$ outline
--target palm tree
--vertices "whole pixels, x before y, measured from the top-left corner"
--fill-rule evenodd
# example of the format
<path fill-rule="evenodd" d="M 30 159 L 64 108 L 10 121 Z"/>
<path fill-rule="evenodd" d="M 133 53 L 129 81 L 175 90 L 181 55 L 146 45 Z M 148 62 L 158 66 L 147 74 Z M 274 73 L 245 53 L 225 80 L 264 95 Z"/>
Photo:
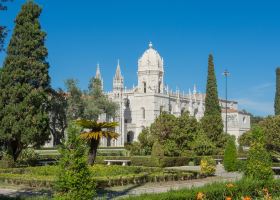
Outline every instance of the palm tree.
<path fill-rule="evenodd" d="M 88 163 L 89 165 L 93 165 L 96 157 L 97 151 L 100 141 L 100 139 L 104 137 L 107 138 L 112 138 L 116 139 L 119 135 L 118 133 L 108 130 L 118 126 L 118 122 L 98 122 L 93 120 L 79 119 L 80 120 L 76 120 L 76 124 L 82 127 L 83 131 L 80 136 L 83 139 L 87 141 L 90 148 L 89 147 L 88 159 Z"/>

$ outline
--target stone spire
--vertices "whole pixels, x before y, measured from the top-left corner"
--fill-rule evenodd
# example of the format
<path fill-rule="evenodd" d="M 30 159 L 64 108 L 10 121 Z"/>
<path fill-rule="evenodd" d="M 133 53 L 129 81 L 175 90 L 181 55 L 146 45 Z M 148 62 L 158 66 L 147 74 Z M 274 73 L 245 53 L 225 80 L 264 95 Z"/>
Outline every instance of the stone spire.
<path fill-rule="evenodd" d="M 119 60 L 118 59 L 116 71 L 115 75 L 113 79 L 113 90 L 115 94 L 119 96 L 122 92 L 124 87 L 124 79 L 121 73 L 120 64 Z"/>
<path fill-rule="evenodd" d="M 101 86 L 103 91 L 103 80 L 101 75 L 99 63 L 97 63 L 96 73 L 95 78 L 100 80 L 101 82 Z"/>
<path fill-rule="evenodd" d="M 193 93 L 195 96 L 197 93 L 197 91 L 196 84 L 194 84 Z"/>
<path fill-rule="evenodd" d="M 102 80 L 100 79 L 102 79 L 100 69 L 99 63 L 97 63 L 96 73 L 95 78 Z"/>
<path fill-rule="evenodd" d="M 118 59 L 116 71 L 114 79 L 117 80 L 122 80 L 123 78 L 122 73 L 121 75 L 120 63 L 119 59 Z"/>

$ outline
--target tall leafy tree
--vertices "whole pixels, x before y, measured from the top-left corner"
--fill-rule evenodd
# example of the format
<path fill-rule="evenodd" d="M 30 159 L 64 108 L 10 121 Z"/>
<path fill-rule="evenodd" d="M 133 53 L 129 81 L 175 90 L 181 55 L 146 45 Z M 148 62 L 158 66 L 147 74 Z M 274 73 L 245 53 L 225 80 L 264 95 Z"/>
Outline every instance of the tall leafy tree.
<path fill-rule="evenodd" d="M 67 110 L 66 112 L 67 120 L 75 120 L 84 116 L 85 104 L 83 99 L 82 98 L 82 91 L 78 88 L 77 84 L 77 80 L 71 79 L 69 79 L 65 81 L 65 83 L 67 90 Z"/>
<path fill-rule="evenodd" d="M 110 100 L 104 93 L 102 89 L 102 84 L 99 78 L 92 78 L 89 83 L 88 92 L 85 99 L 85 118 L 92 120 L 97 120 L 100 115 L 105 113 L 107 118 L 114 117 L 116 113 L 118 106 L 118 105 Z"/>
<path fill-rule="evenodd" d="M 223 147 L 224 143 L 223 138 L 224 140 L 223 131 L 223 124 L 221 114 L 221 109 L 219 103 L 217 87 L 217 83 L 215 73 L 213 58 L 212 54 L 210 54 L 208 60 L 208 72 L 206 89 L 205 108 L 205 112 L 201 122 L 202 122 L 202 126 L 204 131 L 214 144 L 218 147 Z"/>
<path fill-rule="evenodd" d="M 48 98 L 48 92 L 50 89 L 50 78 L 48 74 L 49 65 L 46 59 L 48 53 L 44 44 L 45 42 L 46 33 L 42 31 L 39 21 L 39 17 L 42 11 L 40 7 L 32 1 L 27 1 L 22 7 L 20 12 L 16 18 L 14 31 L 8 47 L 7 54 L 0 79 L 0 139 L 4 141 L 9 153 L 13 156 L 15 161 L 24 147 L 31 145 L 43 145 L 49 138 L 49 120 L 47 108 L 49 103 Z"/>
<path fill-rule="evenodd" d="M 275 100 L 274 105 L 275 115 L 280 115 L 280 68 L 277 68 L 276 71 L 276 87 Z"/>

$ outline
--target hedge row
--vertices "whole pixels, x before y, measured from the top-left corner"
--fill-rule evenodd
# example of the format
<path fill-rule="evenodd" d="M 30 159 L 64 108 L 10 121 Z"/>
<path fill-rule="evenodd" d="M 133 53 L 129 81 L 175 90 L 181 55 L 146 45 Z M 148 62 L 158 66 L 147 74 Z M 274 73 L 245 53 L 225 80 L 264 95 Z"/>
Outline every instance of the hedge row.
<path fill-rule="evenodd" d="M 129 184 L 140 184 L 150 182 L 160 182 L 171 181 L 186 180 L 195 179 L 201 177 L 199 173 L 191 172 L 175 172 L 177 173 L 172 172 L 154 173 L 150 174 L 141 172 L 143 173 L 120 176 L 96 177 L 94 179 L 96 182 L 98 188 L 102 188 L 116 186 L 121 186 Z M 54 185 L 54 176 L 34 176 L 26 174 L 0 174 L 0 182 L 16 185 L 23 185 L 36 188 L 52 188 Z"/>

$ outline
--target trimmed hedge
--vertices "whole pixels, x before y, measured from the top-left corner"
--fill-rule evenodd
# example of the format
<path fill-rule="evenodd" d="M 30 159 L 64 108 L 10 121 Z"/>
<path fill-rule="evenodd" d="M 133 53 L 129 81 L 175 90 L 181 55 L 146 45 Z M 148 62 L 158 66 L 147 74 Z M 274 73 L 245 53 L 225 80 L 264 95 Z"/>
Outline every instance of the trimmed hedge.
<path fill-rule="evenodd" d="M 140 184 L 148 182 L 159 182 L 175 180 L 185 180 L 194 179 L 200 177 L 198 172 L 179 171 L 173 170 L 165 170 L 158 168 L 135 167 L 111 166 L 106 167 L 98 166 L 94 166 L 91 170 L 93 174 L 94 179 L 97 185 L 97 187 L 101 188 L 115 186 L 120 186 L 128 184 Z M 45 188 L 50 188 L 54 187 L 55 175 L 57 172 L 57 167 L 51 166 L 47 166 L 45 167 L 38 167 L 18 168 L 4 169 L 0 170 L 0 182 L 3 182 L 15 185 L 25 185 L 30 187 Z"/>

